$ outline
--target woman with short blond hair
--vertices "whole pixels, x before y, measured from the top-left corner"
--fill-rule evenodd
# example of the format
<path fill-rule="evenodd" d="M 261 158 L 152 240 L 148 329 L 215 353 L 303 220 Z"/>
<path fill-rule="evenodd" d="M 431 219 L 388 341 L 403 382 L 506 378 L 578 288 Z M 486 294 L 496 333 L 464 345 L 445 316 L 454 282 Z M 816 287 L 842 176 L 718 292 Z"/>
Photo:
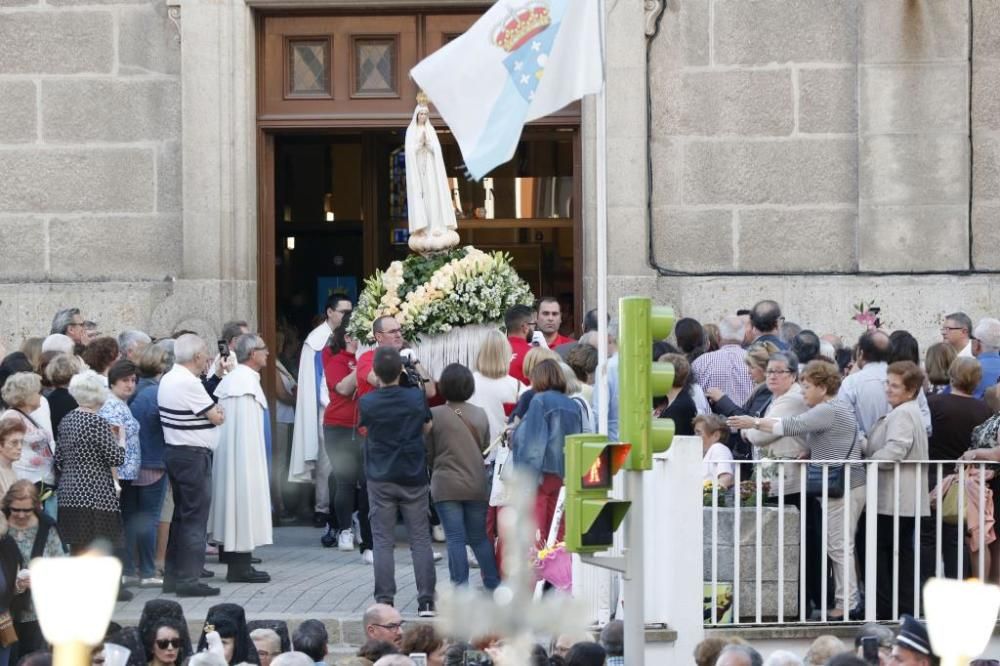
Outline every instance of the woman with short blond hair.
<path fill-rule="evenodd" d="M 475 390 L 468 402 L 481 408 L 486 412 L 489 422 L 489 436 L 491 441 L 497 438 L 505 428 L 506 416 L 513 408 L 525 387 L 520 381 L 508 374 L 513 352 L 506 336 L 498 329 L 487 334 L 480 347 L 476 361 L 476 369 L 473 375 L 475 383 Z"/>

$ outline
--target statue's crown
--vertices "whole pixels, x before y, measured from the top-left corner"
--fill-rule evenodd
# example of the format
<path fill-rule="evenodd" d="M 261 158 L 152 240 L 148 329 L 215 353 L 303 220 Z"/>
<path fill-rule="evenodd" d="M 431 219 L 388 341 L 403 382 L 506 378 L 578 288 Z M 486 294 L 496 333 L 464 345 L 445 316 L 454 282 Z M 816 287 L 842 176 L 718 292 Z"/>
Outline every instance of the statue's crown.
<path fill-rule="evenodd" d="M 538 1 L 529 3 L 518 11 L 513 11 L 507 16 L 494 33 L 494 43 L 508 52 L 515 51 L 530 39 L 547 28 L 551 22 L 551 18 L 547 3 Z"/>

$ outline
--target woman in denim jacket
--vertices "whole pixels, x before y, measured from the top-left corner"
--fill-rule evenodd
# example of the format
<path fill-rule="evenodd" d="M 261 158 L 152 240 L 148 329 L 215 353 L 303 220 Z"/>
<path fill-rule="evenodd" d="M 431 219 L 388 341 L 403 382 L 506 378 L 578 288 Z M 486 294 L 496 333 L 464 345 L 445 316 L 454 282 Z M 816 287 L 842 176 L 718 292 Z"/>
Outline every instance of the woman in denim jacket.
<path fill-rule="evenodd" d="M 534 393 L 524 418 L 516 427 L 512 435 L 511 452 L 515 464 L 529 469 L 539 478 L 534 513 L 541 541 L 547 539 L 559 492 L 562 486 L 565 468 L 564 459 L 564 436 L 583 432 L 581 411 L 574 401 L 565 395 L 566 385 L 563 373 L 558 363 L 552 360 L 544 360 L 534 367 L 529 375 Z M 564 527 L 560 524 L 557 540 L 562 541 Z"/>

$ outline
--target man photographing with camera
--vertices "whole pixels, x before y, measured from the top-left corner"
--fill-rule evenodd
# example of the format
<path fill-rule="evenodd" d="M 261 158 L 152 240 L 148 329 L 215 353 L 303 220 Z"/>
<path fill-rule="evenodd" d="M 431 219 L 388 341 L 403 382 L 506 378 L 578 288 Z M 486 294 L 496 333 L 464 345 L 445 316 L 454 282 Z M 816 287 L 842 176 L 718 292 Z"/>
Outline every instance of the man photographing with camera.
<path fill-rule="evenodd" d="M 404 376 L 400 378 L 400 385 L 406 387 L 415 387 L 421 384 L 427 400 L 436 396 L 436 386 L 418 360 L 413 358 L 411 350 L 403 349 L 405 343 L 400 325 L 392 316 L 382 316 L 373 321 L 373 332 L 376 342 L 376 348 L 363 353 L 358 359 L 356 370 L 358 381 L 357 395 L 359 399 L 376 388 L 380 384 L 373 368 L 374 355 L 378 348 L 389 347 L 398 351 L 404 368 Z"/>

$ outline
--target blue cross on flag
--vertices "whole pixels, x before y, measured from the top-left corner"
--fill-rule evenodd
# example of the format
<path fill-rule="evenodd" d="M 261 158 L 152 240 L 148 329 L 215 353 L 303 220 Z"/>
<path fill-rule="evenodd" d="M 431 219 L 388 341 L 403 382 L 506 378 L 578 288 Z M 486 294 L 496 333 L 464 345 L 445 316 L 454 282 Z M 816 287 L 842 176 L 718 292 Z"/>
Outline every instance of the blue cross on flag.
<path fill-rule="evenodd" d="M 519 93 L 529 102 L 533 100 L 537 89 L 544 73 L 546 64 L 556 36 L 559 30 L 559 24 L 552 24 L 538 35 L 528 41 L 503 61 Z"/>

